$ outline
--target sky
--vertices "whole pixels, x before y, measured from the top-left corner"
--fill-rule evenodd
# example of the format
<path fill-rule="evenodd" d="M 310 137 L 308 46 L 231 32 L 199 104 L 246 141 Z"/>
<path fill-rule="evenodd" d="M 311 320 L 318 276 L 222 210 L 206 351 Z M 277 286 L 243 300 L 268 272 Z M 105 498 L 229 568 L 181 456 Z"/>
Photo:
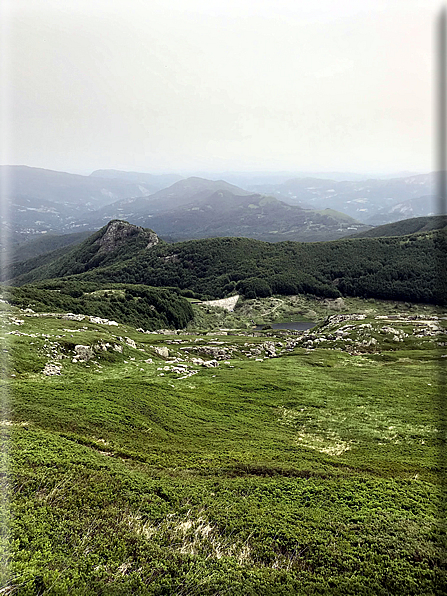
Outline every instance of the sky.
<path fill-rule="evenodd" d="M 1 7 L 1 163 L 19 164 L 84 174 L 107 168 L 148 172 L 237 171 L 331 171 L 381 173 L 406 171 L 423 172 L 435 169 L 435 25 L 442 3 L 432 0 L 89 0 L 3 0 Z"/>

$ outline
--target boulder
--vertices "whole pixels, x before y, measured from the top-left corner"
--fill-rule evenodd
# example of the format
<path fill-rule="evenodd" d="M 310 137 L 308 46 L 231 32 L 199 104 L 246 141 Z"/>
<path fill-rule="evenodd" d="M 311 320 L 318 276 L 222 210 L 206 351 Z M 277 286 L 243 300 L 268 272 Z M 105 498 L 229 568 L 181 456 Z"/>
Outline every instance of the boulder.
<path fill-rule="evenodd" d="M 73 360 L 73 361 L 77 361 L 86 362 L 90 360 L 94 357 L 94 352 L 92 348 L 93 347 L 82 345 L 76 345 L 75 348 L 75 354 L 76 354 Z"/>
<path fill-rule="evenodd" d="M 163 346 L 159 347 L 154 347 L 154 350 L 157 354 L 163 358 L 165 358 L 169 357 L 169 351 L 167 347 Z"/>
<path fill-rule="evenodd" d="M 130 338 L 127 338 L 126 336 L 125 340 L 127 345 L 132 348 L 135 349 L 137 348 L 135 341 Z"/>

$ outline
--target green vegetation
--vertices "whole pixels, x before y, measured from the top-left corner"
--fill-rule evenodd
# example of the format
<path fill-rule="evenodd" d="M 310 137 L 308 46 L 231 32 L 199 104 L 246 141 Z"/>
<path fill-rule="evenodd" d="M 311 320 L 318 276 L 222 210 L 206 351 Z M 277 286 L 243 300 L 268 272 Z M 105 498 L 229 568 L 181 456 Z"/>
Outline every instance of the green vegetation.
<path fill-rule="evenodd" d="M 288 242 L 273 245 L 239 237 L 158 245 L 154 232 L 114 221 L 78 247 L 20 278 L 41 281 L 4 289 L 0 306 L 3 348 L 1 389 L 4 395 L 0 428 L 3 444 L 0 477 L 5 498 L 1 505 L 3 559 L 0 567 L 1 593 L 22 596 L 103 596 L 247 596 L 368 595 L 441 596 L 447 592 L 444 524 L 445 434 L 439 392 L 442 349 L 447 343 L 444 319 L 435 305 L 444 301 L 436 270 L 444 239 L 441 231 L 378 239 L 353 239 L 309 245 Z M 233 313 L 194 301 L 228 296 L 243 293 Z M 317 321 L 317 326 L 304 333 L 272 330 L 272 322 Z M 263 324 L 263 331 L 254 332 L 252 323 Z"/>
<path fill-rule="evenodd" d="M 111 284 L 106 284 L 99 289 L 96 284 L 66 283 L 50 290 L 28 286 L 20 288 L 8 288 L 4 290 L 11 304 L 24 308 L 31 308 L 37 312 L 69 312 L 105 318 L 152 330 L 164 328 L 184 328 L 193 317 L 193 312 L 189 302 L 172 291 L 139 285 Z"/>
<path fill-rule="evenodd" d="M 73 245 L 77 245 L 89 237 L 93 233 L 90 231 L 56 236 L 50 235 L 46 235 L 19 245 L 12 248 L 11 253 L 7 256 L 9 263 L 2 273 L 4 280 L 8 277 L 13 278 L 23 275 L 36 268 L 41 267 L 68 253 L 73 249 Z"/>
<path fill-rule="evenodd" d="M 228 312 L 218 307 L 193 304 L 194 318 L 188 325 L 188 329 L 193 330 L 199 329 L 204 330 L 224 328 L 229 329 L 250 329 L 255 325 L 263 325 L 267 323 L 308 322 L 322 322 L 333 314 L 362 313 L 369 317 L 387 315 L 394 316 L 398 312 L 405 311 L 414 316 L 422 317 L 435 315 L 439 315 L 439 308 L 433 305 L 423 304 L 412 304 L 400 302 L 369 299 L 367 300 L 353 297 L 333 299 L 318 298 L 307 295 L 298 295 L 284 296 L 276 295 L 268 298 L 254 299 L 239 299 L 234 312 Z"/>
<path fill-rule="evenodd" d="M 369 316 L 330 322 L 303 335 L 252 337 L 245 335 L 146 335 L 125 324 L 114 327 L 86 321 L 61 320 L 53 316 L 36 317 L 16 308 L 2 317 L 10 355 L 10 410 L 1 422 L 4 439 L 9 439 L 11 476 L 7 488 L 11 503 L 9 572 L 2 578 L 6 593 L 28 596 L 37 594 L 172 595 L 276 595 L 442 595 L 445 591 L 443 536 L 440 515 L 440 439 L 436 406 L 440 343 L 447 339 L 439 324 L 414 318 L 414 308 L 392 319 L 378 319 L 373 309 L 383 312 L 386 306 L 370 302 L 363 305 Z M 215 356 L 218 366 L 204 367 L 193 360 Z M 87 359 L 76 359 L 78 345 L 92 349 Z M 50 364 L 61 374 L 48 372 Z M 116 296 L 128 290 L 115 288 Z"/>
<path fill-rule="evenodd" d="M 169 286 L 191 291 L 197 295 L 219 298 L 240 292 L 248 298 L 265 297 L 274 294 L 286 295 L 304 293 L 323 297 L 354 296 L 441 304 L 445 302 L 445 292 L 438 275 L 445 242 L 443 231 L 436 231 L 400 237 L 348 239 L 310 244 L 287 242 L 272 244 L 244 238 L 217 238 L 169 244 L 163 243 L 146 247 L 153 232 L 118 222 L 129 229 L 128 239 L 106 253 L 101 248 L 101 241 L 109 232 L 112 222 L 68 254 L 40 268 L 35 269 L 15 280 L 15 285 L 61 277 L 65 281 L 87 281 L 99 284 L 112 283 L 139 284 L 162 287 Z M 45 282 L 39 287 L 54 288 L 51 282 Z"/>
<path fill-rule="evenodd" d="M 373 238 L 397 236 L 403 236 L 411 234 L 421 234 L 435 230 L 440 230 L 445 228 L 447 224 L 447 220 L 445 216 L 426 216 L 407 219 L 379 226 L 369 230 L 355 234 L 350 238 Z"/>

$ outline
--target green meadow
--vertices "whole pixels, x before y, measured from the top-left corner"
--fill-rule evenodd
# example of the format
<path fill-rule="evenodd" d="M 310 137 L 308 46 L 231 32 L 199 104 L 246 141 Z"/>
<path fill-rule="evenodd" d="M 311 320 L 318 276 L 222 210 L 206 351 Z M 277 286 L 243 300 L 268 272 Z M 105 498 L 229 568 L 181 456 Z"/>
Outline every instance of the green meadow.
<path fill-rule="evenodd" d="M 15 309 L 3 313 L 3 337 L 10 363 L 4 360 L 2 439 L 4 444 L 3 561 L 1 594 L 34 595 L 212 595 L 440 595 L 446 593 L 442 485 L 443 446 L 439 388 L 444 330 L 431 320 L 432 334 L 423 335 L 424 321 L 377 319 L 375 314 L 319 326 L 308 341 L 297 335 L 280 333 L 211 335 L 198 331 L 176 335 L 144 334 L 125 324 L 116 326 L 28 314 Z M 90 348 L 89 357 L 78 359 L 78 345 Z M 57 373 L 44 374 L 50 364 Z"/>

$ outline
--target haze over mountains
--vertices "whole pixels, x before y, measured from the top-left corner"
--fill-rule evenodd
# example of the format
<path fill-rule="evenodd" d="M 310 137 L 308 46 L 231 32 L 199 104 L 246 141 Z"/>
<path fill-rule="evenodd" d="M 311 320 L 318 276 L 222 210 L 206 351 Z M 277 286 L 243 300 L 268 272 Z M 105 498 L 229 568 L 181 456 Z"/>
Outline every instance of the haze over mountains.
<path fill-rule="evenodd" d="M 366 224 L 373 225 L 379 225 L 410 217 L 436 214 L 436 201 L 434 196 L 435 180 L 434 174 L 422 174 L 400 178 L 382 179 L 372 179 L 360 181 L 352 180 L 342 181 L 312 178 L 295 178 L 279 184 L 258 184 L 250 187 L 258 192 L 268 193 L 288 203 L 305 207 L 318 208 L 324 208 L 329 207 L 347 214 Z"/>
<path fill-rule="evenodd" d="M 146 179 L 136 181 L 125 178 L 86 176 L 24 166 L 0 166 L 0 182 L 9 202 L 9 215 L 1 214 L 1 225 L 11 231 L 13 240 L 19 240 L 38 233 L 47 232 L 65 233 L 73 231 L 69 228 L 77 218 L 121 198 L 148 196 L 172 181 L 176 176 L 146 175 Z"/>
<path fill-rule="evenodd" d="M 227 179 L 211 180 L 196 176 L 182 179 L 179 174 L 154 174 L 113 170 L 96 170 L 90 177 L 23 166 L 1 166 L 0 178 L 9 177 L 10 214 L 2 216 L 2 224 L 8 228 L 14 241 L 19 242 L 43 233 L 63 234 L 96 229 L 115 218 L 150 227 L 166 238 L 172 240 L 218 236 L 242 236 L 272 241 L 287 240 L 311 241 L 328 240 L 365 230 L 367 226 L 373 226 L 408 218 L 433 214 L 437 207 L 434 195 L 434 174 L 413 175 L 400 178 L 360 180 L 331 180 L 319 178 L 292 178 L 284 180 L 285 174 L 263 173 L 254 174 L 228 173 Z M 240 180 L 247 186 L 240 187 L 229 181 Z"/>

